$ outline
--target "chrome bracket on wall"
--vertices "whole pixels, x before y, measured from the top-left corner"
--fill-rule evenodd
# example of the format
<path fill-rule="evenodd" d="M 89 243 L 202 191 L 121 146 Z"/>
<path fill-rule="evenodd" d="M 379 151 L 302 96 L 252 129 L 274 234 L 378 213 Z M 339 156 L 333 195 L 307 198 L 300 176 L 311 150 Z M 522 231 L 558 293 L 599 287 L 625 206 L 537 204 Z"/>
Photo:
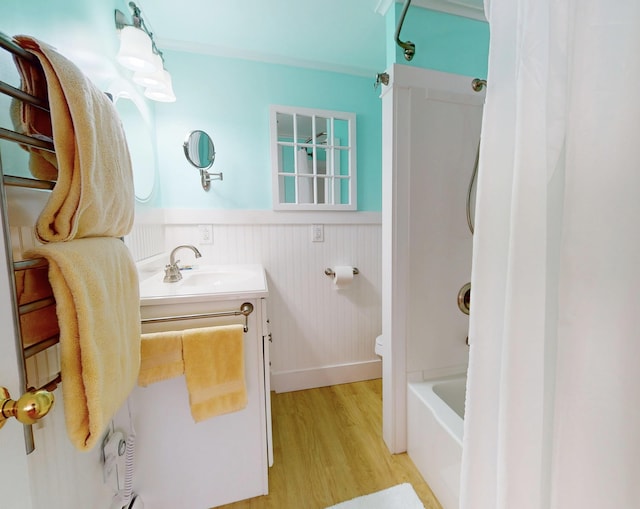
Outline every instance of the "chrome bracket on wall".
<path fill-rule="evenodd" d="M 201 183 L 204 190 L 207 191 L 211 188 L 211 181 L 216 180 L 223 180 L 223 172 L 217 173 L 210 173 L 204 169 L 200 169 Z"/>
<path fill-rule="evenodd" d="M 474 78 L 476 79 L 473 79 L 471 84 L 472 88 L 475 92 L 479 92 L 483 90 L 487 85 L 487 81 L 479 78 Z"/>
<path fill-rule="evenodd" d="M 387 86 L 389 83 L 389 74 L 385 72 L 381 73 L 377 73 L 376 78 L 376 80 L 374 84 L 374 89 L 377 89 L 380 85 L 381 84 Z"/>

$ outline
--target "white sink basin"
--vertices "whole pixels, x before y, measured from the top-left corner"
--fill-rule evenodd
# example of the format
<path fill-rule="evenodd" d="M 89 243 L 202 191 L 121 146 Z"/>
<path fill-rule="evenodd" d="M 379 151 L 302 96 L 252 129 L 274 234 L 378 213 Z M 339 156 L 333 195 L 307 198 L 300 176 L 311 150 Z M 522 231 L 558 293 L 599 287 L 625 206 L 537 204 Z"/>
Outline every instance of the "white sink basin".
<path fill-rule="evenodd" d="M 173 302 L 184 302 L 203 299 L 202 297 L 212 298 L 247 297 L 258 297 L 265 296 L 267 292 L 267 285 L 263 267 L 259 265 L 196 265 L 191 268 L 181 270 L 182 280 L 171 283 L 164 283 L 164 270 L 140 281 L 140 299 L 142 304 L 163 304 Z"/>
<path fill-rule="evenodd" d="M 255 272 L 245 268 L 206 267 L 201 269 L 195 269 L 181 270 L 183 278 L 179 283 L 183 287 L 192 288 L 196 291 L 229 287 L 246 286 L 246 282 L 256 277 Z M 167 284 L 176 284 L 174 283 L 164 283 Z"/>

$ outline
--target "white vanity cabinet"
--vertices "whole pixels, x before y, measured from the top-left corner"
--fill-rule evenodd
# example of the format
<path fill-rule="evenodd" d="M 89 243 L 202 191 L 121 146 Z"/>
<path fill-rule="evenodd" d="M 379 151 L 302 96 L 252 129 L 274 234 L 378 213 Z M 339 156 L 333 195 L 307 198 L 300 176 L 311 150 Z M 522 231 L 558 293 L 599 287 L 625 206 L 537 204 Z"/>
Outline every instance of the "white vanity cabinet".
<path fill-rule="evenodd" d="M 132 395 L 132 411 L 136 434 L 136 455 L 134 479 L 134 491 L 140 495 L 146 506 L 155 509 L 206 509 L 268 493 L 268 468 L 272 461 L 268 351 L 269 332 L 266 311 L 266 283 L 264 289 L 227 294 L 190 296 L 183 302 L 174 296 L 166 301 L 161 298 L 141 299 L 141 312 L 143 320 L 143 332 L 155 332 L 245 322 L 244 315 L 180 320 L 145 324 L 143 319 L 234 311 L 239 311 L 243 303 L 253 304 L 253 310 L 246 319 L 248 329 L 244 336 L 245 373 L 248 399 L 248 405 L 241 411 L 215 417 L 196 424 L 192 419 L 184 376 L 156 383 L 144 388 L 136 386 Z"/>

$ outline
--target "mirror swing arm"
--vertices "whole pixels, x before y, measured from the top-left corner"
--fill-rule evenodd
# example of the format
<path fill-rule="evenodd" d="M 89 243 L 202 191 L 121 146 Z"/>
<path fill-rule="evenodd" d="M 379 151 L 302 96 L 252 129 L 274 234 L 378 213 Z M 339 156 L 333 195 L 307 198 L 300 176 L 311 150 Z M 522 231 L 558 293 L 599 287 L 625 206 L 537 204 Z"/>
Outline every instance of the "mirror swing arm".
<path fill-rule="evenodd" d="M 195 130 L 188 133 L 183 145 L 184 153 L 188 161 L 200 171 L 201 184 L 204 190 L 208 192 L 211 187 L 211 181 L 216 180 L 223 181 L 223 172 L 211 173 L 206 170 L 212 167 L 215 159 L 215 148 L 213 142 L 207 133 L 201 130 Z"/>
<path fill-rule="evenodd" d="M 205 191 L 209 191 L 211 185 L 211 181 L 216 180 L 223 180 L 223 172 L 214 173 L 210 173 L 205 169 L 200 168 L 201 185 Z"/>

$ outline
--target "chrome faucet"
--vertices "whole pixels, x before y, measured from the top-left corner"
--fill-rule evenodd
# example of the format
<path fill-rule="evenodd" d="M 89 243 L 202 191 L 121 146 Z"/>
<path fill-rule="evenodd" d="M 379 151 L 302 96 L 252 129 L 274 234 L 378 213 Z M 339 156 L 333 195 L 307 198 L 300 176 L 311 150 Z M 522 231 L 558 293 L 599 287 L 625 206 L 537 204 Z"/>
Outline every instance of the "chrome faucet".
<path fill-rule="evenodd" d="M 177 265 L 180 260 L 175 260 L 175 256 L 177 251 L 183 248 L 191 249 L 194 253 L 196 258 L 200 258 L 202 255 L 196 247 L 192 245 L 180 245 L 173 249 L 170 255 L 170 263 L 165 266 L 165 274 L 163 282 L 168 283 L 176 282 L 182 280 L 182 275 Z"/>

